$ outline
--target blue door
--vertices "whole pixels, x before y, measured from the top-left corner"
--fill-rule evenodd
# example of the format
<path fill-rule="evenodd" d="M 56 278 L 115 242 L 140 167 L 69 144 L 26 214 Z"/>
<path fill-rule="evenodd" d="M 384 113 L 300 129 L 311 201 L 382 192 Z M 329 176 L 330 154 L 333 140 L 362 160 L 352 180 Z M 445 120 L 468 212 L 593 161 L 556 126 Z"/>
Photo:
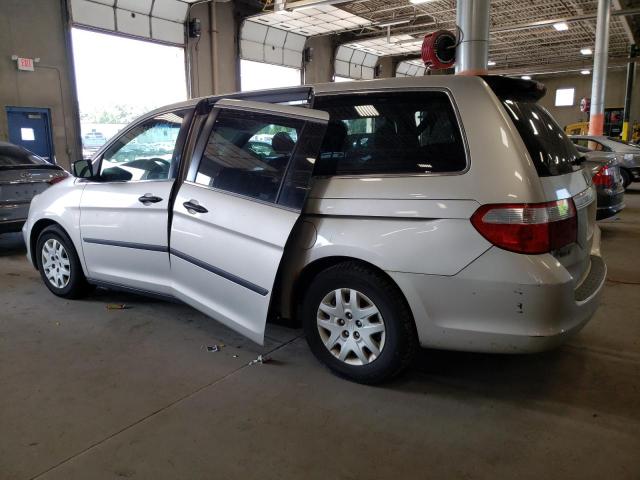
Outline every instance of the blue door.
<path fill-rule="evenodd" d="M 49 109 L 43 108 L 19 107 L 6 107 L 8 122 L 9 140 L 10 142 L 24 147 L 48 161 L 54 164 L 54 152 L 51 132 L 50 113 Z"/>

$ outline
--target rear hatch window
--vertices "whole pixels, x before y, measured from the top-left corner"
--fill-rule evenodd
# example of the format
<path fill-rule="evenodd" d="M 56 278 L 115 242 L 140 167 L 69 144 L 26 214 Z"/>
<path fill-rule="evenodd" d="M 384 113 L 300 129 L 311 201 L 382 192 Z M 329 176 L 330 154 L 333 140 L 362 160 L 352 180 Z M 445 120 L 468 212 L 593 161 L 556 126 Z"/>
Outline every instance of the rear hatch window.
<path fill-rule="evenodd" d="M 540 177 L 556 176 L 574 172 L 581 168 L 576 165 L 576 161 L 581 155 L 557 123 L 546 109 L 536 103 L 546 92 L 544 85 L 534 81 L 495 76 L 484 76 L 483 78 L 501 101 L 523 140 L 535 166 L 537 172 Z"/>
<path fill-rule="evenodd" d="M 568 138 L 546 109 L 533 102 L 505 99 L 503 104 L 523 140 L 535 166 L 537 172 L 540 177 L 546 177 L 567 174 L 580 169 L 576 165 L 576 161 L 580 155 L 573 144 Z"/>

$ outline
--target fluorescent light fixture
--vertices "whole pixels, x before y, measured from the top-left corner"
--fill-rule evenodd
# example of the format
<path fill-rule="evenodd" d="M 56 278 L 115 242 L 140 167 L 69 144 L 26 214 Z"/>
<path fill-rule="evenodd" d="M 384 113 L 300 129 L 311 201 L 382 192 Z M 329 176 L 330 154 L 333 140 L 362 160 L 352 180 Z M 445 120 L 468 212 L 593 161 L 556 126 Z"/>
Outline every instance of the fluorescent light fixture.
<path fill-rule="evenodd" d="M 569 29 L 569 27 L 567 23 L 565 22 L 557 22 L 559 23 L 554 23 L 553 26 L 557 31 L 565 31 Z"/>
<path fill-rule="evenodd" d="M 409 23 L 412 19 L 405 19 L 401 20 L 389 21 L 385 22 L 377 23 L 374 25 L 381 27 L 388 27 L 403 24 Z"/>
<path fill-rule="evenodd" d="M 379 112 L 377 110 L 373 105 L 356 105 L 354 107 L 358 114 L 362 117 L 375 117 L 379 116 Z"/>
<path fill-rule="evenodd" d="M 409 0 L 411 4 L 420 4 L 427 3 L 434 0 Z"/>
<path fill-rule="evenodd" d="M 527 75 L 523 75 L 522 77 L 521 75 L 521 79 L 526 80 L 531 80 L 531 76 Z"/>
<path fill-rule="evenodd" d="M 586 70 L 582 70 L 579 72 L 583 75 L 588 75 L 590 74 L 590 70 L 588 70 L 584 69 Z"/>
<path fill-rule="evenodd" d="M 488 66 L 495 66 L 496 64 L 496 62 L 491 60 L 490 59 L 487 63 Z"/>
<path fill-rule="evenodd" d="M 591 48 L 585 47 L 587 48 L 582 48 L 580 51 L 581 54 L 586 56 L 594 54 Z"/>

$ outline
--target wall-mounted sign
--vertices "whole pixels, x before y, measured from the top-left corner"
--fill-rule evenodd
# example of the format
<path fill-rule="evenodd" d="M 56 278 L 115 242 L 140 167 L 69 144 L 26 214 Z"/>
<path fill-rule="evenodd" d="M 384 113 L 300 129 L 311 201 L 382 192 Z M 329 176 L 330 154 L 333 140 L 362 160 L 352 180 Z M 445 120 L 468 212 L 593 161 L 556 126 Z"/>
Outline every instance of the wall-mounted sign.
<path fill-rule="evenodd" d="M 18 57 L 16 61 L 18 70 L 29 71 L 34 71 L 34 60 L 30 58 L 24 58 Z"/>

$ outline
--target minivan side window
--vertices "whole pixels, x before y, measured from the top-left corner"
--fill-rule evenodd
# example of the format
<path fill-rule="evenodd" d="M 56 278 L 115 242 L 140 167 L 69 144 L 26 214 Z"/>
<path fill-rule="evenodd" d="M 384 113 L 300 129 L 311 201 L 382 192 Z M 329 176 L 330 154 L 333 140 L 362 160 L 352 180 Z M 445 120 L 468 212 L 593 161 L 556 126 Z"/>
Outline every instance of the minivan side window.
<path fill-rule="evenodd" d="M 360 174 L 447 173 L 464 171 L 467 166 L 466 154 L 460 126 L 452 104 L 445 92 L 429 91 L 425 92 L 397 92 L 323 96 L 316 97 L 313 108 L 327 111 L 331 118 L 314 174 L 319 175 L 348 174 Z"/>
<path fill-rule="evenodd" d="M 221 110 L 216 118 L 196 174 L 195 183 L 268 202 L 275 202 L 290 159 L 296 146 L 304 122 L 286 117 L 243 111 Z"/>
<path fill-rule="evenodd" d="M 172 163 L 177 162 L 177 157 L 174 153 L 178 135 L 184 119 L 189 110 L 183 110 L 164 113 L 140 123 L 119 137 L 103 154 L 100 169 L 100 179 L 104 181 L 133 181 L 152 180 L 159 181 L 169 179 Z"/>

